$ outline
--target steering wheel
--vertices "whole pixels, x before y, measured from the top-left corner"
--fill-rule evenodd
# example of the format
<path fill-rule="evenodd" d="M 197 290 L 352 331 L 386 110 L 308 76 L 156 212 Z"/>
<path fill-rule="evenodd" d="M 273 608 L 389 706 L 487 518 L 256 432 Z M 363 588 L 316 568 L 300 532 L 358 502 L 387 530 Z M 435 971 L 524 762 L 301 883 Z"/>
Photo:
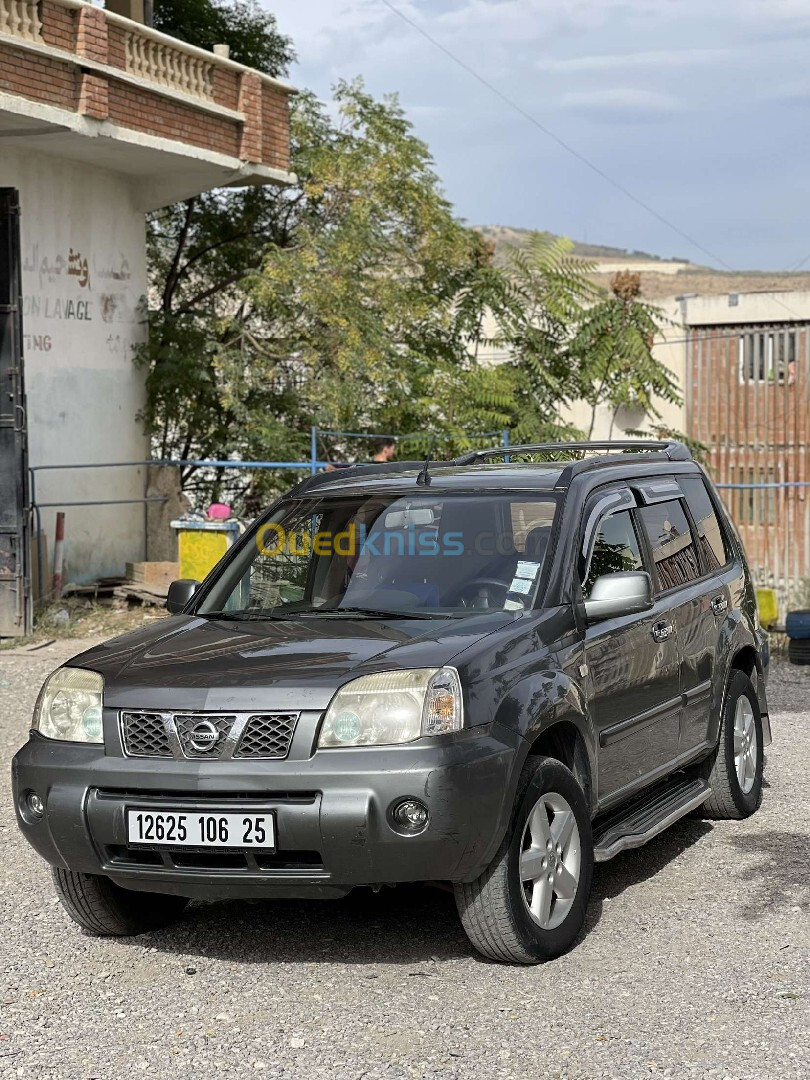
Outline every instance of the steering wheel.
<path fill-rule="evenodd" d="M 486 590 L 487 607 L 480 610 L 502 609 L 510 587 L 501 580 L 487 577 L 480 577 L 464 584 L 458 591 L 457 596 L 462 606 L 470 608 L 475 606 L 475 600 L 480 597 L 469 595 L 476 590 Z M 493 603 L 492 593 L 493 589 L 495 593 L 495 602 Z"/>

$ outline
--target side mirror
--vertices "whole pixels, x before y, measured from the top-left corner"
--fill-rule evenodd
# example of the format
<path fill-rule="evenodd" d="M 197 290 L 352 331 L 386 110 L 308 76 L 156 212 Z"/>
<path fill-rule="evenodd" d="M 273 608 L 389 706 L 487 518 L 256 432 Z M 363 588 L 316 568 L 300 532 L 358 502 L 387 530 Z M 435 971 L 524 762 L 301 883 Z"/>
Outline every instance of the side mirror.
<path fill-rule="evenodd" d="M 592 587 L 590 596 L 584 603 L 586 617 L 589 623 L 611 618 L 639 613 L 652 607 L 652 591 L 650 577 L 646 572 L 624 571 L 603 575 L 596 579 Z"/>
<path fill-rule="evenodd" d="M 172 582 L 169 587 L 166 604 L 166 608 L 170 614 L 175 614 L 179 613 L 183 610 L 199 587 L 200 583 L 196 580 L 192 579 L 180 579 Z"/>

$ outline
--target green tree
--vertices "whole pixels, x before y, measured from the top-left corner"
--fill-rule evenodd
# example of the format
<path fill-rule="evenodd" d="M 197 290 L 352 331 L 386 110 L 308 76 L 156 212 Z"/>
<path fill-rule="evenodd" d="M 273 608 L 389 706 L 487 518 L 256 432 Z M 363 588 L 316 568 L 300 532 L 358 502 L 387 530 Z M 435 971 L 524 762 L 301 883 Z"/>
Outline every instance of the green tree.
<path fill-rule="evenodd" d="M 659 309 L 641 299 L 640 275 L 623 271 L 613 278 L 610 293 L 602 293 L 582 314 L 571 343 L 571 351 L 578 360 L 582 395 L 591 407 L 591 418 L 588 436 L 592 435 L 598 407 L 606 404 L 612 409 L 609 436 L 611 438 L 616 415 L 620 407 L 640 411 L 650 420 L 656 421 L 660 418 L 655 399 L 679 404 L 681 400 L 677 382 L 672 373 L 653 356 L 652 347 L 661 327 L 661 314 Z"/>
<path fill-rule="evenodd" d="M 457 221 L 441 191 L 426 147 L 414 134 L 395 98 L 376 102 L 359 83 L 341 83 L 331 109 L 306 93 L 294 99 L 292 122 L 293 166 L 300 180 L 294 188 L 221 192 L 175 206 L 153 216 L 148 231 L 154 303 L 149 348 L 142 358 L 148 372 L 148 404 L 144 415 L 160 457 L 190 458 L 234 455 L 250 460 L 297 460 L 308 456 L 310 424 L 331 428 L 427 433 L 416 454 L 430 444 L 429 432 L 447 435 L 443 450 L 464 446 L 457 437 L 465 428 L 502 427 L 511 416 L 508 374 L 478 369 L 468 347 L 481 337 L 484 308 L 499 301 L 504 281 L 480 235 Z M 329 452 L 353 454 L 354 447 L 336 445 Z M 279 482 L 277 477 L 262 474 L 260 484 Z M 193 468 L 184 477 L 193 486 Z"/>
<path fill-rule="evenodd" d="M 340 83 L 335 94 L 336 121 L 312 96 L 301 96 L 294 113 L 295 165 L 301 187 L 290 195 L 296 221 L 292 246 L 269 248 L 262 271 L 251 280 L 249 293 L 262 324 L 262 349 L 247 366 L 240 355 L 235 363 L 242 377 L 237 397 L 244 398 L 246 385 L 255 392 L 292 358 L 302 412 L 325 428 L 449 432 L 459 430 L 452 417 L 455 403 L 436 390 L 454 388 L 473 367 L 469 346 L 481 332 L 483 308 L 499 287 L 499 275 L 479 234 L 459 223 L 441 192 L 427 147 L 415 136 L 395 97 L 376 102 L 358 83 Z"/>
<path fill-rule="evenodd" d="M 525 248 L 512 247 L 506 251 L 505 271 L 508 284 L 493 313 L 498 326 L 497 343 L 509 356 L 514 392 L 512 423 L 515 442 L 543 441 L 570 438 L 579 433 L 561 420 L 561 409 L 581 396 L 578 367 L 571 353 L 571 335 L 597 294 L 588 276 L 588 265 L 572 255 L 573 245 L 569 240 L 538 232 L 531 235 Z"/>
<path fill-rule="evenodd" d="M 283 214 L 277 213 L 279 194 L 275 188 L 214 191 L 150 214 L 147 225 L 151 304 L 149 344 L 137 359 L 147 374 L 147 403 L 142 415 L 157 457 L 183 459 L 228 455 L 235 418 L 223 404 L 216 357 L 234 314 L 244 310 L 245 298 L 239 286 L 247 274 L 261 266 L 265 246 L 289 242 Z M 155 0 L 155 28 L 205 49 L 221 43 L 230 45 L 231 58 L 273 76 L 285 76 L 294 54 L 290 40 L 279 32 L 274 18 L 252 0 Z M 194 469 L 185 469 L 184 482 L 193 484 Z"/>
<path fill-rule="evenodd" d="M 228 44 L 232 60 L 274 76 L 286 74 L 294 58 L 291 40 L 278 32 L 275 17 L 263 9 L 256 0 L 154 0 L 154 28 L 209 51 L 217 44 Z"/>
<path fill-rule="evenodd" d="M 642 410 L 651 421 L 659 419 L 655 399 L 680 402 L 677 383 L 671 372 L 653 355 L 653 345 L 663 323 L 659 310 L 641 299 L 638 275 L 617 274 L 609 293 L 591 280 L 596 265 L 572 255 L 572 242 L 546 233 L 532 234 L 526 247 L 507 251 L 506 268 L 510 283 L 508 296 L 497 312 L 501 347 L 509 353 L 515 373 L 518 413 L 513 423 L 518 441 L 592 436 L 597 407 L 606 403 L 613 407 L 613 419 L 621 406 Z M 561 408 L 582 399 L 591 406 L 591 422 L 587 433 L 578 432 L 560 421 Z"/>
<path fill-rule="evenodd" d="M 433 447 L 437 457 L 467 448 L 466 432 L 509 428 L 518 442 L 576 435 L 560 418 L 562 406 L 583 398 L 592 404 L 638 404 L 655 417 L 654 398 L 678 393 L 670 376 L 650 354 L 658 315 L 638 298 L 607 294 L 590 282 L 590 265 L 573 256 L 570 242 L 539 233 L 498 267 L 481 235 L 456 220 L 439 184 L 428 149 L 415 135 L 395 97 L 377 101 L 357 82 L 339 84 L 330 106 L 305 93 L 293 99 L 292 156 L 299 183 L 291 188 L 227 189 L 189 200 L 151 216 L 148 227 L 152 306 L 150 342 L 139 358 L 147 373 L 146 424 L 159 457 L 304 460 L 309 454 L 309 427 L 423 434 L 406 447 L 415 457 Z M 202 47 L 227 42 L 235 59 L 283 76 L 293 55 L 290 42 L 253 0 L 158 0 L 156 26 Z M 244 483 L 222 484 L 187 467 L 183 482 L 207 495 L 245 496 Z M 290 479 L 262 472 L 252 492 L 260 499 Z M 364 447 L 336 442 L 322 448 L 322 456 L 363 456 Z M 508 358 L 498 366 L 479 363 L 479 348 L 492 343 Z M 497 326 L 487 342 L 485 325 Z"/>

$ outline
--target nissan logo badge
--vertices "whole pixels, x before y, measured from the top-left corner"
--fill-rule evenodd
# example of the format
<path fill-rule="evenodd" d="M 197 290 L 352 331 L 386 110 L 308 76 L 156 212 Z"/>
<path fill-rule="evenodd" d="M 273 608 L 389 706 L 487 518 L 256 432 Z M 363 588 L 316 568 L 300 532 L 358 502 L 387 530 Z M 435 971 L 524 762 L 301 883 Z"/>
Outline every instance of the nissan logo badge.
<path fill-rule="evenodd" d="M 192 748 L 199 752 L 205 752 L 213 749 L 219 739 L 220 734 L 213 722 L 206 720 L 200 722 L 193 727 L 189 734 L 189 738 Z"/>

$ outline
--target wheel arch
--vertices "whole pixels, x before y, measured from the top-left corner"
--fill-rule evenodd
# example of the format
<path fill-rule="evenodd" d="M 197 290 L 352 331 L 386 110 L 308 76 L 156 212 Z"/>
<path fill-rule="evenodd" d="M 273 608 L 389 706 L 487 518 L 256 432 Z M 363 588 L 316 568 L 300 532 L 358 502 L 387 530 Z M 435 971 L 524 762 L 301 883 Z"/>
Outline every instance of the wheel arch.
<path fill-rule="evenodd" d="M 716 747 L 720 734 L 722 711 L 725 706 L 729 685 L 735 671 L 741 671 L 752 683 L 759 703 L 762 720 L 764 742 L 767 747 L 771 742 L 771 733 L 766 691 L 765 671 L 762 658 L 755 644 L 748 637 L 733 643 L 728 649 L 727 655 L 729 657 L 722 682 L 715 685 L 714 702 L 709 732 L 709 744 Z"/>
<path fill-rule="evenodd" d="M 570 770 L 584 791 L 587 804 L 593 811 L 595 796 L 593 777 L 593 770 L 587 743 L 578 726 L 572 720 L 561 720 L 543 729 L 530 745 L 528 756 L 544 755 L 558 760 Z"/>
<path fill-rule="evenodd" d="M 758 661 L 756 649 L 751 644 L 746 644 L 739 648 L 733 655 L 730 662 L 727 683 L 731 676 L 731 672 L 735 670 L 739 670 L 746 674 L 750 680 L 755 670 L 758 676 L 762 675 L 761 665 Z M 753 678 L 752 682 L 757 682 Z"/>

